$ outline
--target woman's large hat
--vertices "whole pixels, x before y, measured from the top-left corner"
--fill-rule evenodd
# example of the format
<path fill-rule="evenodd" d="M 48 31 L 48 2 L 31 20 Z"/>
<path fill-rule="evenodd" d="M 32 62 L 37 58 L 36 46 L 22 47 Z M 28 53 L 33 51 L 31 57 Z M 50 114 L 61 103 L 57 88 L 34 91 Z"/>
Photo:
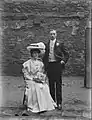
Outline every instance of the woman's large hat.
<path fill-rule="evenodd" d="M 42 42 L 38 42 L 40 43 L 33 43 L 28 46 L 27 49 L 29 51 L 33 49 L 37 49 L 41 51 L 43 51 L 44 50 L 45 52 L 45 44 Z"/>

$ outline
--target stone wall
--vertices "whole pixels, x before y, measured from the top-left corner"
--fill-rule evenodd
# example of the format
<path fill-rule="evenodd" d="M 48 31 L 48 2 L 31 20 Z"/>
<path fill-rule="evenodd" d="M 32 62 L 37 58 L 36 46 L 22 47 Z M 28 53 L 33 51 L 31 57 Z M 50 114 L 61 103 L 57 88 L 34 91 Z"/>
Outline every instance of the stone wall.
<path fill-rule="evenodd" d="M 48 41 L 49 37 L 49 30 L 52 29 L 56 29 L 58 34 L 57 39 L 61 41 L 64 41 L 68 49 L 70 54 L 70 58 L 66 66 L 66 71 L 65 69 L 64 75 L 84 75 L 85 69 L 85 29 L 87 17 L 89 13 L 88 7 L 88 3 L 71 3 L 67 2 L 62 5 L 63 4 L 39 3 L 40 4 L 33 2 L 13 2 L 9 3 L 5 2 L 4 4 L 3 2 L 2 22 L 2 28 L 3 32 L 2 39 L 3 44 L 2 63 L 2 73 L 4 73 L 8 75 L 21 75 L 21 71 L 22 63 L 28 59 L 29 58 L 29 54 L 26 48 L 30 43 L 35 42 L 42 41 L 46 43 Z"/>

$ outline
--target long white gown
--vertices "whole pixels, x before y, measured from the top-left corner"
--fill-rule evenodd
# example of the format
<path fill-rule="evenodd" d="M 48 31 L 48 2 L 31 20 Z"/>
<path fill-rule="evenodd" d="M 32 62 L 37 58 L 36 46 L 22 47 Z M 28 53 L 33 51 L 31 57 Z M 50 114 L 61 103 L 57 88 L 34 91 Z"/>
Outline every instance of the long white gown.
<path fill-rule="evenodd" d="M 55 109 L 56 105 L 57 106 L 53 99 L 52 98 L 50 94 L 49 87 L 47 83 L 46 82 L 42 83 L 35 82 L 33 79 L 35 75 L 36 77 L 38 71 L 39 72 L 43 72 L 43 70 L 44 64 L 39 60 L 35 60 L 31 59 L 27 61 L 23 64 L 24 69 L 23 67 L 23 70 L 24 76 L 26 79 L 26 85 L 27 83 L 26 91 L 25 93 L 28 99 L 27 104 L 28 110 L 33 112 L 35 113 L 43 111 L 47 111 Z"/>

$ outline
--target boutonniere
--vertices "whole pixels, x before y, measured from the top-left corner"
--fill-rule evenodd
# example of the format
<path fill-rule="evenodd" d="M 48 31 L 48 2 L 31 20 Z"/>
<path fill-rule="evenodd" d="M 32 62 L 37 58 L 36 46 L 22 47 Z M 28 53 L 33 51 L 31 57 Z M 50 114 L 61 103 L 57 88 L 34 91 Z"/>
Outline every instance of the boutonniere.
<path fill-rule="evenodd" d="M 56 43 L 56 46 L 59 46 L 59 43 Z"/>

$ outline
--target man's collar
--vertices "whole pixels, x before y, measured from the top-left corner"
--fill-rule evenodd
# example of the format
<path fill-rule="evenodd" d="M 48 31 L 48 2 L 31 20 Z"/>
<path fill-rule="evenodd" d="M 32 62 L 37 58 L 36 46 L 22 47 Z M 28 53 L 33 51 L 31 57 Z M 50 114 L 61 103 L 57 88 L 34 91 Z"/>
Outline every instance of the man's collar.
<path fill-rule="evenodd" d="M 54 44 L 56 41 L 56 39 L 52 40 L 49 41 L 53 41 Z"/>

